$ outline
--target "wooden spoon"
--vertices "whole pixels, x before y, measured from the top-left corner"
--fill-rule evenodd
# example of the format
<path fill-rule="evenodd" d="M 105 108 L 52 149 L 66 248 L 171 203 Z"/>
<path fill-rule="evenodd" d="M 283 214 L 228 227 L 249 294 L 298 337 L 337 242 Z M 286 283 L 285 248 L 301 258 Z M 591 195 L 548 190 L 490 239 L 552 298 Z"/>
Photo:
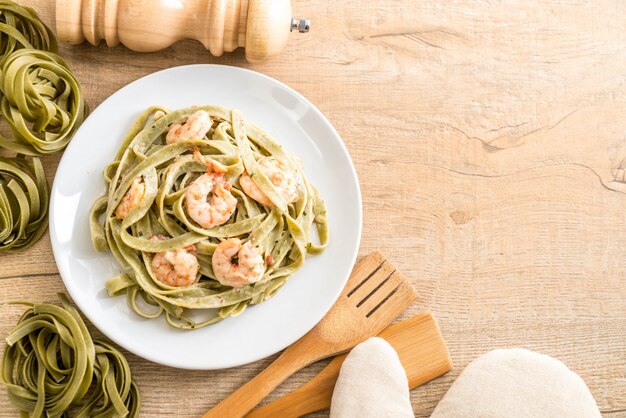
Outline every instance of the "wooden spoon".
<path fill-rule="evenodd" d="M 436 322 L 430 312 L 421 312 L 410 318 L 388 327 L 377 336 L 383 338 L 394 347 L 406 372 L 410 390 L 446 373 L 451 369 L 452 365 L 448 350 Z M 334 358 L 321 372 L 304 385 L 285 396 L 268 403 L 251 411 L 245 418 L 268 418 L 272 417 L 293 418 L 319 411 L 330 407 L 334 387 L 340 371 L 341 366 L 348 354 L 344 354 Z"/>
<path fill-rule="evenodd" d="M 267 368 L 205 414 L 203 418 L 218 417 L 242 417 L 253 408 L 287 378 L 297 371 L 318 360 L 344 352 L 370 337 L 376 335 L 409 306 L 416 296 L 415 291 L 407 281 L 380 252 L 374 252 L 359 262 L 354 269 L 345 288 L 336 303 L 322 320 L 310 331 L 289 347 Z"/>

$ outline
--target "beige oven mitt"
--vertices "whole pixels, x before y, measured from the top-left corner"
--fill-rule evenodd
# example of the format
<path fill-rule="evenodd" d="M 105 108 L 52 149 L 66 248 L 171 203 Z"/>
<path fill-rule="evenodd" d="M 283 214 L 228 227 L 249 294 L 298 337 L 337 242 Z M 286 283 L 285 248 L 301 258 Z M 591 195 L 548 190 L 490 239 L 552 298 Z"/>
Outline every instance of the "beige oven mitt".
<path fill-rule="evenodd" d="M 407 377 L 396 352 L 384 339 L 376 338 L 371 338 L 355 347 L 347 357 L 342 366 L 335 387 L 331 403 L 330 418 L 413 418 L 413 412 L 410 401 Z"/>
<path fill-rule="evenodd" d="M 523 349 L 498 349 L 487 353 L 472 362 L 461 374 L 437 406 L 431 418 L 561 418 L 590 418 L 601 417 L 599 410 L 587 386 L 579 376 L 570 370 L 561 362 L 549 356 Z"/>

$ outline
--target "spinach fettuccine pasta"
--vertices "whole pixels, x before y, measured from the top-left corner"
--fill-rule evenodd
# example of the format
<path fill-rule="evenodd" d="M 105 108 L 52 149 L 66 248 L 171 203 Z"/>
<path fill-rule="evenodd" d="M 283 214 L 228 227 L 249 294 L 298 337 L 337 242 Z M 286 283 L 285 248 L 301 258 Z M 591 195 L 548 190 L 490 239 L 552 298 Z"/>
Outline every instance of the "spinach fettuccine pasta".
<path fill-rule="evenodd" d="M 7 344 L 2 359 L 2 382 L 6 385 L 10 401 L 19 409 L 23 417 L 137 417 L 140 406 L 140 396 L 127 362 L 122 353 L 106 342 L 93 340 L 78 312 L 64 295 L 59 295 L 64 307 L 48 303 L 20 303 L 29 307 L 6 339 Z"/>
<path fill-rule="evenodd" d="M 25 249 L 34 244 L 44 233 L 48 224 L 48 203 L 49 193 L 48 186 L 40 160 L 36 157 L 29 160 L 22 158 L 10 158 L 0 157 L 0 253 L 7 252 L 13 252 Z"/>
<path fill-rule="evenodd" d="M 45 155 L 60 151 L 68 144 L 75 131 L 83 121 L 87 113 L 87 109 L 80 85 L 63 59 L 54 53 L 29 49 L 19 49 L 4 58 L 0 71 L 0 110 L 4 119 L 9 125 L 13 135 L 12 139 L 0 136 L 0 147 L 25 155 Z"/>
<path fill-rule="evenodd" d="M 41 20 L 33 9 L 21 6 L 11 1 L 0 0 L 0 113 L 10 126 L 13 136 L 9 138 L 0 135 L 0 147 L 25 155 L 45 155 L 57 152 L 64 148 L 86 116 L 87 110 L 80 84 L 71 72 L 67 63 L 55 53 L 57 49 L 57 42 L 53 33 Z"/>
<path fill-rule="evenodd" d="M 104 171 L 106 191 L 93 205 L 91 216 L 92 241 L 97 250 L 110 250 L 124 271 L 106 282 L 110 296 L 125 292 L 134 311 L 143 317 L 154 318 L 164 314 L 168 323 L 175 327 L 189 329 L 204 326 L 241 313 L 248 305 L 261 303 L 279 290 L 290 276 L 304 264 L 307 254 L 321 253 L 328 242 L 328 225 L 324 203 L 317 190 L 306 178 L 300 161 L 286 152 L 275 140 L 262 130 L 246 122 L 238 111 L 214 106 L 204 106 L 174 111 L 156 107 L 147 110 L 140 115 L 125 138 L 115 158 Z M 315 230 L 318 238 L 311 238 Z"/>
<path fill-rule="evenodd" d="M 0 121 L 6 122 L 12 135 L 6 136 L 0 134 L 0 147 L 13 154 L 9 157 L 5 152 L 0 159 L 0 252 L 11 252 L 26 249 L 40 238 L 46 230 L 49 193 L 41 162 L 37 157 L 58 152 L 65 148 L 73 135 L 86 116 L 87 110 L 80 84 L 71 72 L 67 63 L 57 54 L 57 41 L 53 33 L 32 8 L 21 6 L 9 0 L 0 0 Z M 24 156 L 34 157 L 29 162 Z"/>
<path fill-rule="evenodd" d="M 55 52 L 57 51 L 57 41 L 51 29 L 43 23 L 36 12 L 31 7 L 24 7 L 8 0 L 0 0 L 0 63 L 8 55 L 16 50 L 24 48 Z"/>

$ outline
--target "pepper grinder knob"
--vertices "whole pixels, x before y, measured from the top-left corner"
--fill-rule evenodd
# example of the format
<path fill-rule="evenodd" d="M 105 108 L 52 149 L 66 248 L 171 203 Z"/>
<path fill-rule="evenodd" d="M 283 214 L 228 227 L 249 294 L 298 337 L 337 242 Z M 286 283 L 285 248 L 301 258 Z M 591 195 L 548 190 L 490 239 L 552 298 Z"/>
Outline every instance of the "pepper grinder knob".
<path fill-rule="evenodd" d="M 291 31 L 298 30 L 299 33 L 308 33 L 310 29 L 310 21 L 308 18 L 304 17 L 297 19 L 292 17 L 291 22 Z"/>

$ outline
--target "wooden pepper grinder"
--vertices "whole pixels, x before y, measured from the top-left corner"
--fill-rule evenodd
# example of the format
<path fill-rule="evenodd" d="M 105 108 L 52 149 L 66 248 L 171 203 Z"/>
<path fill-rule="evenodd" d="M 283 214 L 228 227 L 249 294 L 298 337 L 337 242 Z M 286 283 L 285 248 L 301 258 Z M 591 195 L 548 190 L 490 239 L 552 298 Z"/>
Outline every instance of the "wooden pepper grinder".
<path fill-rule="evenodd" d="M 224 51 L 229 52 L 244 46 L 247 60 L 251 62 L 259 62 L 277 55 L 285 46 L 290 32 L 297 29 L 301 34 L 309 31 L 310 23 L 307 18 L 293 19 L 290 0 L 56 0 L 56 23 L 58 38 L 62 41 L 77 45 L 85 40 L 96 46 L 103 38 L 110 48 L 121 43 L 133 51 L 150 52 L 164 49 L 179 40 L 191 38 L 200 41 L 214 56 L 221 56 Z"/>

